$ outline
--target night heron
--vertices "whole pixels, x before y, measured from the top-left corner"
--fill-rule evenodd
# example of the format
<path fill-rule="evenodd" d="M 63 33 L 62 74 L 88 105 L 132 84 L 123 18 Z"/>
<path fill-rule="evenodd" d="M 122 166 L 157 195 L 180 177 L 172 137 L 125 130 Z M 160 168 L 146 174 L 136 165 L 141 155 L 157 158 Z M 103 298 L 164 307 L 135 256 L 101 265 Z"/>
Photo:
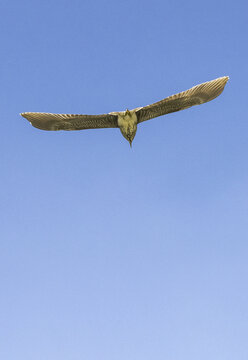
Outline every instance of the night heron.
<path fill-rule="evenodd" d="M 188 108 L 192 106 L 201 104 L 212 100 L 221 94 L 229 78 L 228 75 L 193 87 L 190 89 L 168 97 L 160 101 L 143 107 L 139 107 L 131 110 L 112 112 L 106 114 L 96 115 L 64 114 L 45 113 L 33 112 L 25 112 L 20 114 L 24 117 L 36 128 L 44 130 L 80 130 L 87 129 L 110 128 L 119 128 L 123 136 L 128 140 L 131 145 L 136 133 L 137 125 L 142 122 L 156 117 Z"/>

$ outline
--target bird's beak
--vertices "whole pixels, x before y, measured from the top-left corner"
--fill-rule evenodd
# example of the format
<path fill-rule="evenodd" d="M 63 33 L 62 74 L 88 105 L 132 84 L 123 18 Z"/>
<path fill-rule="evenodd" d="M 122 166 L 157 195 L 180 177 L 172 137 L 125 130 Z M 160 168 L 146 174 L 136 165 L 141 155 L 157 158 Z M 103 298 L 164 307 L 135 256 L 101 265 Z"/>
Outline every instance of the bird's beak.
<path fill-rule="evenodd" d="M 130 145 L 131 149 L 132 147 L 132 141 L 129 141 Z"/>

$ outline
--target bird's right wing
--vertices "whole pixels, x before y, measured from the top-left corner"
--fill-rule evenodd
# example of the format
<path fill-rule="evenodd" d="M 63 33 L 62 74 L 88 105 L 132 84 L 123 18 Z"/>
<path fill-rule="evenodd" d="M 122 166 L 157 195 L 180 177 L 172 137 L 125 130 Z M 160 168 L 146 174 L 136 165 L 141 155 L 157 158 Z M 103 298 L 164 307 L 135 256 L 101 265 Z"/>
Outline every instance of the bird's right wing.
<path fill-rule="evenodd" d="M 147 106 L 141 108 L 137 108 L 136 112 L 138 123 L 157 117 L 163 115 L 181 110 L 186 109 L 192 106 L 201 104 L 212 100 L 221 94 L 229 78 L 228 76 L 224 76 L 211 81 L 203 83 L 199 85 L 195 86 L 190 89 L 166 98 L 160 101 Z"/>
<path fill-rule="evenodd" d="M 35 127 L 44 130 L 80 130 L 87 129 L 110 128 L 114 128 L 118 127 L 117 119 L 118 119 L 117 115 L 108 114 L 96 115 L 59 114 L 49 113 L 29 112 L 21 113 L 21 115 L 25 118 Z"/>

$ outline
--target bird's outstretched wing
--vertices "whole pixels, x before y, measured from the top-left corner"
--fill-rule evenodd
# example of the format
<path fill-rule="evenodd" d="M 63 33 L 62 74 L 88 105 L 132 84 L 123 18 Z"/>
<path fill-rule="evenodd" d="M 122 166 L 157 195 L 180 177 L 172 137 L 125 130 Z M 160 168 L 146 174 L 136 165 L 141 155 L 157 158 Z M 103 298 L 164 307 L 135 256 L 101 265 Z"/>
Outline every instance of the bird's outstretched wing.
<path fill-rule="evenodd" d="M 87 129 L 110 128 L 114 128 L 118 127 L 117 120 L 117 115 L 108 114 L 96 115 L 58 114 L 50 113 L 29 112 L 25 112 L 20 114 L 25 118 L 35 127 L 44 130 L 80 130 Z"/>
<path fill-rule="evenodd" d="M 224 76 L 211 81 L 203 83 L 199 85 L 195 86 L 190 89 L 166 98 L 160 101 L 144 107 L 138 108 L 136 112 L 138 123 L 157 117 L 163 115 L 181 110 L 186 109 L 192 106 L 201 104 L 212 100 L 221 94 L 229 78 L 228 76 Z"/>

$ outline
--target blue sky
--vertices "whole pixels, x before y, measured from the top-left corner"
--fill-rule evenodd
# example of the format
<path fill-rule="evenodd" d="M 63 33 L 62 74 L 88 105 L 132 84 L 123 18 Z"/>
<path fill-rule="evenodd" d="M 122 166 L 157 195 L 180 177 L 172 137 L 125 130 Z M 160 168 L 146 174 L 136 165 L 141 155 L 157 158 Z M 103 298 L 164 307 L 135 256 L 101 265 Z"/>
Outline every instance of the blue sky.
<path fill-rule="evenodd" d="M 82 360 L 138 360 L 187 360 L 232 359 L 247 360 L 248 308 L 248 231 L 247 227 L 248 197 L 247 45 L 247 5 L 243 0 L 233 3 L 225 1 L 130 1 L 29 0 L 17 1 L 1 0 L 1 94 L 0 107 L 1 119 L 0 236 L 0 358 L 6 360 Z M 95 130 L 72 132 L 45 132 L 34 128 L 18 113 L 28 111 L 96 114 L 143 106 L 198 84 L 228 74 L 230 79 L 222 95 L 212 102 L 146 122 L 139 126 L 132 150 L 118 129 Z"/>

